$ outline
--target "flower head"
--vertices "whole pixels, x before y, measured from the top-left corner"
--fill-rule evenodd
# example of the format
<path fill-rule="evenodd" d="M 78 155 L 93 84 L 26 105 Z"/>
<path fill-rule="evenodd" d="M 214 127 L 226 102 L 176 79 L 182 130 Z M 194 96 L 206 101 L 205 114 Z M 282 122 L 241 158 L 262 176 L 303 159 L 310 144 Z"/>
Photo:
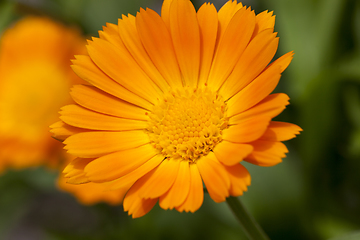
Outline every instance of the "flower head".
<path fill-rule="evenodd" d="M 277 50 L 278 38 L 274 32 L 274 15 L 266 11 L 257 15 L 250 9 L 235 1 L 229 1 L 217 12 L 214 5 L 205 3 L 197 12 L 189 0 L 164 0 L 161 16 L 150 9 L 142 10 L 135 15 L 122 16 L 117 25 L 109 24 L 99 32 L 99 38 L 93 38 L 87 45 L 87 55 L 76 56 L 72 66 L 74 71 L 90 85 L 74 85 L 71 94 L 76 104 L 63 107 L 61 111 L 61 121 L 53 125 L 52 131 L 58 139 L 63 139 L 68 152 L 77 157 L 64 169 L 69 182 L 74 184 L 91 182 L 102 184 L 109 189 L 127 189 L 123 204 L 126 211 L 134 217 L 145 215 L 158 201 L 162 208 L 194 212 L 203 204 L 203 182 L 214 202 L 222 202 L 229 196 L 240 196 L 250 183 L 250 174 L 240 162 L 244 160 L 260 166 L 271 166 L 279 163 L 288 150 L 281 141 L 293 138 L 302 129 L 293 124 L 271 120 L 284 110 L 289 98 L 284 93 L 270 94 L 276 86 L 282 73 L 290 63 L 293 53 L 288 53 L 269 64 Z"/>
<path fill-rule="evenodd" d="M 0 39 L 0 159 L 0 169 L 8 167 L 20 168 L 39 165 L 43 163 L 54 164 L 52 160 L 59 159 L 58 154 L 61 150 L 61 144 L 51 138 L 48 126 L 57 119 L 58 108 L 65 104 L 69 104 L 71 99 L 68 93 L 70 86 L 83 81 L 71 71 L 69 58 L 75 54 L 81 54 L 85 52 L 84 43 L 85 41 L 76 30 L 67 28 L 46 18 L 36 17 L 26 17 L 16 23 L 3 33 Z"/>

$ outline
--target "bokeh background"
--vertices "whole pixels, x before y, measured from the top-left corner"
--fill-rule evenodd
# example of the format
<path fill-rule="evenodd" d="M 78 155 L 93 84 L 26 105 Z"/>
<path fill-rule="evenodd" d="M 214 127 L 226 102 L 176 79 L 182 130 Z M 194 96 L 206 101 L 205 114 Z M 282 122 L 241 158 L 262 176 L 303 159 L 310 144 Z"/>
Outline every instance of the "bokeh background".
<path fill-rule="evenodd" d="M 324 239 L 360 239 L 360 0 L 247 0 L 242 3 L 253 8 L 257 14 L 265 10 L 273 11 L 276 16 L 275 30 L 279 33 L 280 43 L 277 57 L 294 49 L 295 53 L 293 61 L 284 73 L 276 91 L 288 93 L 291 104 L 277 119 L 298 124 L 304 131 L 297 138 L 286 143 L 290 151 L 282 163 L 274 167 L 266 168 L 244 163 L 251 173 L 253 183 L 241 199 L 271 239 L 305 239 L 309 240 Z M 9 169 L 0 174 L 0 240 L 34 240 L 163 239 L 220 239 L 225 240 L 246 239 L 226 203 L 216 204 L 207 195 L 202 206 L 195 214 L 161 210 L 157 205 L 147 216 L 133 220 L 122 210 L 122 206 L 112 206 L 102 203 L 91 206 L 81 205 L 71 194 L 58 190 L 55 183 L 59 172 L 43 167 L 19 170 Z M 0 1 L 0 35 L 17 20 L 29 15 L 47 16 L 69 26 L 77 27 L 87 37 L 96 36 L 106 22 L 115 23 L 122 14 L 136 14 L 140 7 L 148 7 L 160 12 L 162 0 L 26 0 Z M 212 0 L 218 10 L 227 0 Z M 193 0 L 197 9 L 205 0 Z"/>

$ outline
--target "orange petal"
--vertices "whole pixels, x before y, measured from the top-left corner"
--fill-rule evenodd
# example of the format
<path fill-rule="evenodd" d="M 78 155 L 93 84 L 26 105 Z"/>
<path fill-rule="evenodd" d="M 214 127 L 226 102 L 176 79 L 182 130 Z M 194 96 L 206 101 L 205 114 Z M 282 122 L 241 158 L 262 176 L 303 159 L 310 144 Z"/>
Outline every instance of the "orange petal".
<path fill-rule="evenodd" d="M 109 154 L 96 159 L 87 165 L 84 170 L 86 174 L 90 181 L 95 182 L 104 182 L 111 181 L 118 178 L 122 177 L 127 174 L 133 171 L 142 165 L 146 162 L 153 157 L 158 154 L 155 148 L 150 145 L 151 144 L 147 144 L 136 148 L 129 149 Z"/>
<path fill-rule="evenodd" d="M 196 10 L 190 1 L 178 0 L 173 0 L 173 1 L 170 7 L 170 31 L 176 55 L 181 72 L 183 77 L 184 85 L 191 87 L 196 87 L 199 75 L 200 55 L 200 38 L 199 27 L 196 14 Z"/>
<path fill-rule="evenodd" d="M 161 12 L 161 17 L 166 25 L 167 28 L 170 29 L 170 7 L 173 1 L 174 0 L 164 0 L 162 5 Z"/>
<path fill-rule="evenodd" d="M 284 122 L 271 121 L 267 129 L 264 134 L 260 139 L 262 140 L 273 141 L 284 141 L 289 140 L 293 138 L 303 130 L 298 126 L 294 124 L 290 123 Z"/>
<path fill-rule="evenodd" d="M 71 66 L 75 73 L 81 78 L 86 81 L 87 81 L 96 87 L 106 92 L 123 100 L 136 105 L 142 107 L 146 109 L 152 109 L 153 105 L 144 99 L 126 89 L 122 86 L 110 78 L 99 69 L 92 61 L 89 56 L 79 55 L 72 61 L 74 65 Z"/>
<path fill-rule="evenodd" d="M 213 150 L 214 153 L 216 157 L 219 161 L 225 165 L 231 166 L 236 164 L 243 160 L 248 154 L 250 154 L 253 149 L 252 145 L 246 144 L 235 143 L 229 142 L 224 140 L 216 145 L 216 146 Z"/>
<path fill-rule="evenodd" d="M 240 164 L 235 164 L 237 165 L 229 166 L 225 166 L 225 168 L 228 173 L 230 180 L 231 184 L 230 189 L 230 195 L 233 196 L 238 196 L 242 195 L 244 191 L 247 191 L 247 186 L 249 186 L 251 181 L 251 179 L 250 175 L 248 171 L 245 167 Z"/>
<path fill-rule="evenodd" d="M 266 10 L 256 15 L 256 22 L 254 32 L 252 38 L 253 38 L 259 33 L 266 29 L 274 29 L 275 21 L 275 16 L 272 11 L 270 12 L 269 12 Z"/>
<path fill-rule="evenodd" d="M 114 152 L 137 147 L 149 143 L 149 139 L 147 134 L 140 130 L 133 130 L 135 131 L 113 132 L 104 132 L 100 131 L 96 132 L 85 132 L 76 134 L 69 137 L 64 141 L 65 146 L 64 149 L 68 150 L 68 153 L 78 157 L 82 157 L 86 158 L 97 157 Z"/>
<path fill-rule="evenodd" d="M 77 133 L 83 132 L 86 130 L 78 128 L 77 128 L 64 123 L 63 121 L 58 121 L 50 126 L 50 131 L 53 135 L 53 139 L 54 138 L 60 141 L 63 141 L 70 136 Z"/>
<path fill-rule="evenodd" d="M 157 198 L 153 199 L 144 199 L 139 197 L 138 192 L 139 188 L 143 185 L 137 182 L 130 189 L 127 193 L 124 199 L 123 203 L 124 211 L 127 211 L 129 215 L 132 215 L 132 218 L 137 218 L 143 216 L 147 213 L 153 208 L 156 203 L 158 199 Z"/>
<path fill-rule="evenodd" d="M 170 87 L 166 81 L 163 77 L 159 72 L 151 60 L 146 51 L 140 39 L 138 32 L 136 28 L 136 21 L 135 17 L 129 14 L 127 18 L 124 14 L 121 20 L 120 18 L 118 22 L 119 33 L 122 40 L 128 50 L 132 56 L 139 65 L 143 70 L 156 85 L 164 92 L 168 91 Z"/>
<path fill-rule="evenodd" d="M 248 143 L 254 141 L 262 136 L 266 130 L 271 118 L 267 116 L 254 116 L 250 118 L 241 119 L 236 125 L 233 125 L 223 131 L 223 136 L 222 134 L 223 139 L 231 142 L 238 143 Z"/>
<path fill-rule="evenodd" d="M 146 121 L 141 121 L 129 119 L 114 117 L 95 112 L 82 107 L 77 105 L 68 105 L 61 108 L 60 114 L 61 114 L 60 119 L 66 123 L 72 126 L 89 129 L 96 130 L 113 130 L 117 131 L 128 130 L 137 130 L 144 129 L 148 126 Z"/>
<path fill-rule="evenodd" d="M 74 101 L 80 105 L 93 111 L 113 116 L 124 118 L 134 119 L 141 120 L 148 120 L 149 118 L 146 110 L 137 106 L 124 101 L 109 94 L 97 88 L 92 86 L 82 85 L 75 85 L 71 90 L 71 95 Z"/>
<path fill-rule="evenodd" d="M 174 183 L 167 193 L 166 193 L 159 198 L 159 205 L 164 209 L 172 209 L 181 205 L 185 200 L 189 193 L 190 185 L 190 169 L 189 162 L 187 161 L 181 161 L 180 164 L 178 173 Z"/>
<path fill-rule="evenodd" d="M 245 111 L 231 117 L 230 116 L 229 123 L 230 125 L 237 124 L 247 118 L 262 116 L 266 116 L 272 118 L 276 116 L 282 112 L 289 103 L 289 101 L 288 103 L 289 98 L 286 94 L 282 93 L 276 93 L 278 94 L 273 94 L 269 95 L 263 100 L 253 107 Z"/>
<path fill-rule="evenodd" d="M 223 202 L 229 196 L 230 180 L 227 172 L 225 168 L 217 159 L 214 153 L 210 152 L 207 156 L 200 158 L 196 163 L 202 178 L 211 198 L 216 202 Z"/>
<path fill-rule="evenodd" d="M 144 183 L 138 191 L 139 196 L 143 198 L 157 198 L 167 192 L 173 184 L 176 178 L 180 165 L 180 161 L 176 160 L 169 159 L 165 159 L 154 171 L 150 172 L 143 177 L 142 178 Z"/>
<path fill-rule="evenodd" d="M 87 164 L 88 164 L 95 159 L 91 158 L 91 159 L 88 158 L 77 158 L 73 160 L 64 168 L 63 173 L 65 173 L 65 177 L 71 177 L 77 175 L 78 175 L 79 172 L 83 172 L 84 169 Z"/>
<path fill-rule="evenodd" d="M 106 23 L 106 28 L 104 25 L 103 27 L 103 31 L 99 31 L 99 37 L 102 39 L 107 41 L 111 43 L 115 46 L 119 48 L 124 48 L 124 44 L 122 41 L 122 40 L 119 35 L 119 29 L 117 25 L 115 24 L 110 23 Z"/>
<path fill-rule="evenodd" d="M 86 177 L 85 173 L 82 173 L 80 174 L 67 179 L 67 183 L 72 184 L 85 184 L 90 182 L 88 178 Z"/>
<path fill-rule="evenodd" d="M 67 171 L 70 171 L 64 176 L 67 178 L 69 178 L 81 175 L 85 176 L 84 173 L 83 169 L 68 168 Z M 89 159 L 92 160 L 94 159 Z"/>
<path fill-rule="evenodd" d="M 148 54 L 156 67 L 172 88 L 178 88 L 183 86 L 181 76 L 170 34 L 164 22 L 160 16 L 154 11 L 150 9 L 144 10 L 140 8 L 140 13 L 137 14 L 136 19 L 136 24 L 139 34 L 141 40 Z"/>
<path fill-rule="evenodd" d="M 276 38 L 276 33 L 273 33 L 273 29 L 266 29 L 256 36 L 248 45 L 238 61 L 235 66 L 234 69 L 220 90 L 220 94 L 225 98 L 223 99 L 228 99 L 246 86 L 255 78 L 260 74 L 269 63 L 274 56 L 277 50 L 279 38 Z"/>
<path fill-rule="evenodd" d="M 87 183 L 90 181 L 89 180 L 85 175 L 84 171 L 83 170 L 87 164 L 94 160 L 92 159 L 77 158 L 73 160 L 64 168 L 63 173 L 65 173 L 65 177 L 67 178 L 67 182 L 73 184 L 80 184 Z"/>
<path fill-rule="evenodd" d="M 250 144 L 252 144 L 254 148 L 254 149 L 252 153 L 247 156 L 244 160 L 253 164 L 260 166 L 273 166 L 281 162 L 282 158 L 286 157 L 285 153 L 289 152 L 288 151 L 285 145 L 281 142 L 271 141 L 258 140 Z"/>
<path fill-rule="evenodd" d="M 270 64 L 268 67 L 270 67 L 274 65 L 278 65 L 280 67 L 280 71 L 281 73 L 288 67 L 290 63 L 293 58 L 294 52 L 292 51 L 290 52 L 289 52 L 280 57 Z"/>
<path fill-rule="evenodd" d="M 154 104 L 161 95 L 161 91 L 143 71 L 130 54 L 125 47 L 121 48 L 117 47 L 106 41 L 98 38 L 93 38 L 93 41 L 90 41 L 87 47 L 88 52 L 91 58 L 94 62 L 104 73 L 130 91 Z"/>
<path fill-rule="evenodd" d="M 219 25 L 220 30 L 219 33 L 220 38 L 223 34 L 229 23 L 232 19 L 235 13 L 239 11 L 243 6 L 241 2 L 237 3 L 237 1 L 231 1 L 229 0 L 221 7 L 218 13 Z"/>
<path fill-rule="evenodd" d="M 119 205 L 122 201 L 126 193 L 130 187 L 122 189 L 115 191 L 104 191 L 104 187 L 103 184 L 99 184 L 90 182 L 85 184 L 79 185 L 70 184 L 66 183 L 66 179 L 62 175 L 58 178 L 57 185 L 61 190 L 72 193 L 82 204 L 87 205 L 92 205 L 101 202 L 105 202 L 114 206 Z"/>
<path fill-rule="evenodd" d="M 255 23 L 255 16 L 254 12 L 249 9 L 241 8 L 233 17 L 219 41 L 212 66 L 209 74 L 208 85 L 214 90 L 218 90 L 223 83 L 232 71 L 236 63 L 243 52 L 247 46 L 254 29 Z"/>
<path fill-rule="evenodd" d="M 201 42 L 200 47 L 200 64 L 201 62 L 199 77 L 198 86 L 202 88 L 207 81 L 210 70 L 212 64 L 217 37 L 218 29 L 218 17 L 216 9 L 213 4 L 204 3 L 199 9 L 197 13 L 197 17 L 200 31 L 200 38 Z"/>
<path fill-rule="evenodd" d="M 204 195 L 203 186 L 202 180 L 197 166 L 196 164 L 190 164 L 190 187 L 189 192 L 184 202 L 179 206 L 175 208 L 180 212 L 184 211 L 189 212 L 194 212 L 198 210 L 201 206 L 203 202 Z"/>
<path fill-rule="evenodd" d="M 120 178 L 114 180 L 107 183 L 107 189 L 112 190 L 122 188 L 127 185 L 135 183 L 136 181 L 155 168 L 164 160 L 164 156 L 162 155 L 156 155 L 137 168 L 133 171 Z"/>
<path fill-rule="evenodd" d="M 228 110 L 227 112 L 229 116 L 233 116 L 237 113 L 242 112 L 250 108 L 262 100 L 274 90 L 278 83 L 281 75 L 280 72 L 280 65 L 272 65 L 272 66 L 263 71 L 260 75 L 243 89 L 236 94 L 231 98 L 227 102 L 228 106 Z"/>

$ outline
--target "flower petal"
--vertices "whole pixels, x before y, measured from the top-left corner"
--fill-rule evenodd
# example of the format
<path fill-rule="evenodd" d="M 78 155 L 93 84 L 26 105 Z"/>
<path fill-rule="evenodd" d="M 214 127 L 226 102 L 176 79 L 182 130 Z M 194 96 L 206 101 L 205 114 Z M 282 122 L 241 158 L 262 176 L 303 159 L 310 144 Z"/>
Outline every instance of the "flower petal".
<path fill-rule="evenodd" d="M 167 192 L 173 184 L 176 178 L 180 165 L 180 161 L 175 160 L 171 159 L 165 159 L 154 171 L 150 172 L 143 177 L 142 177 L 144 184 L 139 188 L 138 193 L 141 198 L 157 198 Z"/>
<path fill-rule="evenodd" d="M 294 124 L 290 123 L 284 122 L 271 121 L 268 127 L 263 136 L 261 136 L 260 140 L 275 141 L 284 141 L 289 140 L 293 138 L 303 130 L 298 126 Z"/>
<path fill-rule="evenodd" d="M 103 27 L 103 31 L 99 31 L 99 37 L 102 39 L 107 41 L 111 43 L 115 46 L 119 48 L 124 48 L 124 44 L 122 41 L 122 40 L 119 35 L 119 29 L 117 25 L 110 23 L 106 23 L 106 28 L 104 25 Z"/>
<path fill-rule="evenodd" d="M 230 125 L 237 124 L 247 118 L 255 117 L 260 116 L 267 116 L 271 118 L 275 117 L 276 116 L 282 112 L 289 103 L 289 101 L 288 103 L 289 98 L 286 94 L 282 93 L 276 93 L 278 94 L 273 94 L 269 95 L 264 99 L 256 105 L 249 109 L 245 111 L 231 117 L 230 116 L 229 123 Z"/>
<path fill-rule="evenodd" d="M 254 117 L 241 119 L 236 125 L 233 125 L 223 131 L 223 135 L 222 136 L 224 140 L 236 143 L 248 143 L 256 140 L 262 136 L 266 130 L 271 119 L 270 117 L 266 116 L 257 116 L 255 115 Z"/>
<path fill-rule="evenodd" d="M 149 212 L 154 206 L 156 203 L 158 199 L 157 198 L 153 199 L 144 199 L 139 197 L 138 195 L 138 191 L 141 186 L 140 182 L 134 184 L 127 193 L 124 199 L 123 203 L 124 211 L 127 211 L 129 215 L 132 215 L 132 218 L 137 218 L 142 216 Z"/>
<path fill-rule="evenodd" d="M 96 130 L 112 130 L 116 131 L 129 130 L 135 130 L 144 129 L 148 126 L 146 121 L 141 121 L 129 119 L 114 117 L 95 112 L 82 107 L 77 105 L 68 105 L 60 109 L 62 110 L 60 112 L 61 116 L 60 119 L 66 123 L 72 126 L 89 129 Z"/>
<path fill-rule="evenodd" d="M 148 54 L 156 67 L 172 88 L 178 88 L 183 86 L 182 81 L 180 70 L 177 61 L 175 53 L 170 34 L 164 22 L 160 16 L 154 11 L 150 9 L 144 10 L 140 8 L 140 13 L 137 14 L 136 19 L 136 24 L 139 34 L 141 40 Z"/>
<path fill-rule="evenodd" d="M 64 123 L 63 121 L 58 121 L 50 126 L 50 131 L 53 135 L 52 137 L 60 141 L 63 141 L 70 136 L 75 134 L 78 133 L 83 132 L 86 130 L 75 127 L 69 125 Z"/>
<path fill-rule="evenodd" d="M 135 17 L 129 14 L 128 17 L 124 16 L 118 21 L 118 26 L 119 30 L 118 31 L 123 42 L 128 50 L 132 56 L 142 69 L 157 86 L 164 92 L 168 91 L 170 87 L 169 85 L 163 77 L 159 72 L 151 60 L 146 51 L 140 39 L 138 32 L 136 28 L 136 21 Z"/>
<path fill-rule="evenodd" d="M 99 157 L 105 154 L 128 149 L 134 148 L 149 143 L 149 139 L 148 135 L 144 132 L 140 130 L 133 130 L 135 131 L 113 132 L 105 132 L 101 131 L 93 132 L 85 132 L 76 134 L 69 137 L 64 141 L 65 146 L 64 149 L 68 150 L 68 153 L 78 157 L 90 158 L 93 157 Z"/>
<path fill-rule="evenodd" d="M 105 155 L 101 157 L 96 159 L 87 165 L 84 170 L 86 174 L 90 181 L 95 182 L 105 182 L 113 180 L 122 177 L 127 174 L 133 171 L 142 165 L 146 162 L 153 157 L 158 154 L 155 148 L 150 145 L 151 144 L 147 144 L 142 146 L 113 153 Z"/>
<path fill-rule="evenodd" d="M 185 200 L 189 193 L 190 185 L 190 169 L 189 162 L 187 161 L 181 161 L 180 164 L 178 173 L 174 183 L 167 193 L 166 193 L 159 198 L 159 205 L 164 209 L 172 209 L 181 205 Z"/>
<path fill-rule="evenodd" d="M 237 3 L 237 1 L 227 1 L 220 9 L 218 13 L 219 25 L 219 37 L 221 37 L 232 19 L 235 13 L 237 13 L 243 6 L 241 2 Z"/>
<path fill-rule="evenodd" d="M 196 14 L 196 10 L 190 1 L 178 0 L 173 0 L 173 1 L 170 7 L 170 31 L 176 55 L 178 62 L 183 78 L 184 86 L 196 87 L 199 75 L 200 55 L 200 38 L 199 27 Z"/>
<path fill-rule="evenodd" d="M 294 52 L 292 51 L 290 52 L 289 52 L 280 57 L 270 64 L 268 67 L 271 67 L 273 65 L 278 65 L 280 67 L 280 71 L 281 73 L 288 67 L 290 63 L 293 58 Z"/>
<path fill-rule="evenodd" d="M 95 87 L 91 86 L 83 85 L 75 85 L 71 90 L 71 95 L 74 101 L 80 105 L 88 109 L 101 113 L 117 117 L 132 119 L 141 120 L 148 120 L 149 118 L 146 110 L 135 105 L 131 104 L 104 92 Z"/>
<path fill-rule="evenodd" d="M 225 166 L 225 168 L 228 173 L 230 180 L 231 184 L 230 189 L 230 195 L 233 196 L 238 196 L 242 195 L 244 191 L 247 191 L 247 186 L 249 186 L 251 181 L 250 173 L 248 171 L 245 167 L 240 164 L 235 164 L 237 165 L 229 166 Z"/>
<path fill-rule="evenodd" d="M 81 172 L 85 172 L 83 171 L 85 167 L 85 166 L 95 159 L 92 158 L 77 158 L 73 160 L 64 168 L 63 173 L 65 173 L 65 177 L 67 178 L 72 177 L 77 175 Z"/>
<path fill-rule="evenodd" d="M 279 38 L 276 38 L 276 33 L 273 33 L 273 29 L 266 29 L 255 37 L 248 45 L 238 61 L 235 66 L 234 69 L 227 79 L 224 84 L 221 88 L 219 92 L 225 98 L 223 99 L 228 99 L 245 87 L 247 85 L 256 77 L 260 74 L 269 63 L 274 56 L 277 50 Z"/>
<path fill-rule="evenodd" d="M 83 171 L 84 167 L 92 161 L 94 160 L 92 159 L 77 158 L 73 160 L 64 168 L 63 173 L 65 173 L 65 177 L 67 178 L 67 183 L 75 184 L 79 184 L 88 183 L 89 181 L 89 179 L 85 176 L 85 172 Z"/>
<path fill-rule="evenodd" d="M 173 1 L 174 0 L 164 0 L 162 5 L 161 12 L 161 17 L 166 25 L 167 28 L 170 29 L 170 7 Z"/>
<path fill-rule="evenodd" d="M 231 166 L 236 164 L 243 160 L 245 157 L 251 153 L 253 149 L 252 145 L 246 144 L 235 143 L 229 142 L 224 140 L 216 145 L 216 146 L 213 150 L 214 153 L 216 157 L 219 161 L 225 165 Z"/>
<path fill-rule="evenodd" d="M 90 182 L 88 178 L 86 177 L 85 173 L 82 172 L 77 175 L 72 177 L 67 180 L 67 183 L 72 184 L 85 184 Z"/>
<path fill-rule="evenodd" d="M 125 47 L 121 48 L 117 47 L 102 39 L 97 38 L 93 38 L 93 41 L 90 41 L 87 47 L 89 55 L 94 62 L 104 73 L 130 91 L 154 104 L 161 95 L 161 91 L 143 71 L 130 54 Z"/>
<path fill-rule="evenodd" d="M 282 158 L 286 157 L 285 153 L 289 152 L 288 151 L 286 147 L 282 142 L 270 141 L 260 140 L 254 141 L 256 142 L 250 143 L 253 145 L 254 149 L 252 153 L 247 156 L 244 160 L 253 164 L 260 166 L 273 166 L 281 162 Z"/>
<path fill-rule="evenodd" d="M 208 155 L 201 158 L 196 162 L 196 166 L 197 165 L 202 178 L 211 198 L 216 202 L 223 202 L 229 196 L 230 180 L 225 168 L 217 159 L 214 153 L 210 152 Z"/>
<path fill-rule="evenodd" d="M 210 70 L 213 60 L 218 31 L 218 17 L 216 9 L 213 4 L 204 3 L 199 9 L 197 13 L 197 17 L 200 30 L 200 38 L 201 42 L 200 47 L 200 65 L 201 63 L 199 76 L 198 87 L 203 87 L 207 81 Z"/>
<path fill-rule="evenodd" d="M 254 32 L 252 38 L 253 38 L 259 33 L 266 29 L 274 29 L 275 21 L 275 16 L 272 11 L 270 12 L 269 12 L 266 10 L 256 15 L 256 22 Z"/>
<path fill-rule="evenodd" d="M 232 18 L 224 33 L 220 38 L 209 75 L 208 84 L 213 90 L 217 91 L 232 71 L 236 63 L 248 44 L 249 41 L 254 29 L 255 23 L 255 16 L 254 12 L 249 9 L 241 8 Z"/>
<path fill-rule="evenodd" d="M 197 166 L 196 164 L 191 164 L 189 165 L 190 169 L 190 187 L 189 192 L 185 200 L 180 206 L 176 207 L 176 209 L 180 212 L 184 211 L 189 212 L 194 212 L 200 208 L 203 202 L 204 195 L 203 186 L 202 180 Z"/>
<path fill-rule="evenodd" d="M 109 190 L 113 190 L 121 188 L 129 184 L 132 184 L 149 172 L 155 168 L 164 160 L 164 156 L 162 155 L 156 155 L 137 168 L 133 171 L 120 178 L 114 180 L 107 183 L 106 182 L 108 191 Z"/>
<path fill-rule="evenodd" d="M 73 62 L 72 68 L 77 75 L 84 80 L 87 81 L 96 87 L 106 92 L 123 100 L 136 105 L 142 107 L 146 109 L 152 109 L 152 104 L 144 99 L 126 89 L 122 86 L 110 78 L 95 65 L 89 56 L 78 55 L 75 60 L 71 61 Z"/>
<path fill-rule="evenodd" d="M 242 112 L 250 108 L 262 100 L 274 90 L 278 83 L 281 75 L 280 69 L 280 65 L 272 65 L 265 70 L 254 80 L 244 88 L 227 101 L 228 108 L 227 112 L 229 116 L 233 116 L 237 113 Z"/>
<path fill-rule="evenodd" d="M 65 179 L 62 174 L 58 179 L 57 184 L 58 188 L 64 191 L 72 193 L 76 197 L 78 201 L 85 205 L 93 205 L 100 202 L 105 202 L 111 205 L 116 206 L 122 203 L 124 197 L 130 186 L 126 188 L 120 189 L 116 191 L 104 191 L 104 187 L 103 184 L 99 184 L 90 182 L 85 184 L 78 185 L 70 184 L 66 183 L 66 177 Z"/>

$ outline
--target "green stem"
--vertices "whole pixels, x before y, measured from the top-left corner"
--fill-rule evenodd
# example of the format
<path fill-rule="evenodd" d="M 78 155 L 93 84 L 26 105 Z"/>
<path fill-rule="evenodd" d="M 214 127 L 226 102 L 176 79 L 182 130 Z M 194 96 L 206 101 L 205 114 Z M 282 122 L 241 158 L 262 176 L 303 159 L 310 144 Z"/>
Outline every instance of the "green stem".
<path fill-rule="evenodd" d="M 269 240 L 268 236 L 267 236 L 255 220 L 249 213 L 239 199 L 240 198 L 234 197 L 230 197 L 226 199 L 226 201 L 228 205 L 238 220 L 244 231 L 250 240 Z"/>

